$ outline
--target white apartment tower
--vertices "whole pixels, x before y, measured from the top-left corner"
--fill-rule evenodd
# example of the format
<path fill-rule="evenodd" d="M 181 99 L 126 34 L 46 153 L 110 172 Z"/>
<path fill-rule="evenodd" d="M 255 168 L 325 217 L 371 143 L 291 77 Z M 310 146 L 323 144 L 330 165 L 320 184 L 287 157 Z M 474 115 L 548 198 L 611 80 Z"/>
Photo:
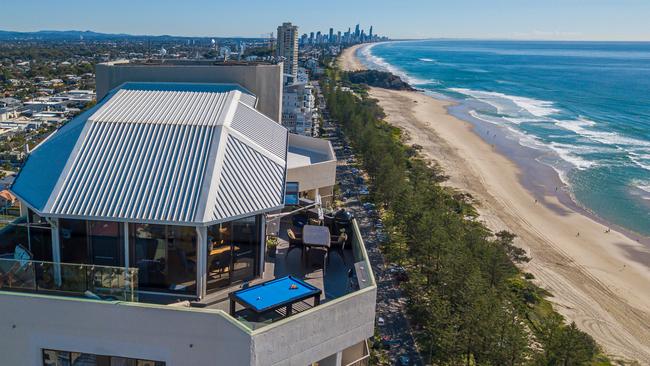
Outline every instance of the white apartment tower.
<path fill-rule="evenodd" d="M 276 57 L 284 57 L 284 74 L 292 77 L 294 81 L 297 77 L 298 65 L 298 27 L 293 25 L 288 21 L 277 28 L 277 42 Z"/>

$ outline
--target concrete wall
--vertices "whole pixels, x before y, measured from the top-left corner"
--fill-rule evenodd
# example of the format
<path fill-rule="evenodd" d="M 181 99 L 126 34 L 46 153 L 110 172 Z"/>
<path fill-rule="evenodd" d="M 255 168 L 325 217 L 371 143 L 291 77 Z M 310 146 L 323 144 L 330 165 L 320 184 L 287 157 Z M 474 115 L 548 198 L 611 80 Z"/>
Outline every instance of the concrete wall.
<path fill-rule="evenodd" d="M 306 166 L 289 168 L 287 171 L 287 182 L 299 182 L 299 187 L 300 191 L 308 191 L 323 188 L 330 188 L 335 185 L 336 173 L 336 159 L 330 142 L 326 140 L 314 138 L 293 134 L 289 134 L 289 145 L 308 150 L 313 150 L 322 154 L 326 154 L 330 160 Z M 331 189 L 325 191 L 331 193 Z"/>
<path fill-rule="evenodd" d="M 269 365 L 290 365 L 303 366 L 327 358 L 336 352 L 341 351 L 371 337 L 374 331 L 376 292 L 376 286 L 355 293 L 351 296 L 340 298 L 285 320 L 260 329 L 253 334 L 254 357 L 252 365 L 264 366 Z"/>
<path fill-rule="evenodd" d="M 372 287 L 332 301 L 251 333 L 228 319 L 223 313 L 204 309 L 193 309 L 126 303 L 116 303 L 4 292 L 0 292 L 0 351 L 2 357 L 0 364 L 42 366 L 42 348 L 163 361 L 169 366 L 181 365 L 306 365 L 324 359 L 373 336 L 375 313 L 376 287 Z"/>
<path fill-rule="evenodd" d="M 221 65 L 203 62 L 172 62 L 161 64 L 131 64 L 127 62 L 100 63 L 96 65 L 96 84 L 97 100 L 101 100 L 109 91 L 127 81 L 139 82 L 184 82 L 207 83 L 236 83 L 246 88 L 256 95 L 258 99 L 257 109 L 278 123 L 281 119 L 282 93 L 282 63 L 274 65 L 268 64 L 234 65 L 230 64 Z"/>
<path fill-rule="evenodd" d="M 0 292 L 0 365 L 42 366 L 41 352 L 43 348 L 146 359 L 166 362 L 167 366 L 202 365 L 249 365 L 251 361 L 251 335 L 233 323 L 220 313 L 136 304 L 121 304 L 75 299 L 65 299 L 52 297 Z"/>

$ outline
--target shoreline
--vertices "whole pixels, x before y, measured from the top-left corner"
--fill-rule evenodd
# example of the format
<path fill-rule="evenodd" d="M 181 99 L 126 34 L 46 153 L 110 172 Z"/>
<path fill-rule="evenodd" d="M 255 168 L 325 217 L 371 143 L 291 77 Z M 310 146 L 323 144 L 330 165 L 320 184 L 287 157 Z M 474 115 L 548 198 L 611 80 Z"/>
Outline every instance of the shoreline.
<path fill-rule="evenodd" d="M 369 43 L 364 43 L 360 44 L 357 44 L 350 47 L 344 49 L 341 53 L 337 59 L 336 63 L 339 68 L 346 71 L 357 71 L 366 70 L 367 68 L 360 60 L 356 55 L 357 51 L 362 48 L 369 45 Z"/>
<path fill-rule="evenodd" d="M 626 236 L 624 231 L 615 226 L 603 223 L 573 201 L 568 192 L 553 192 L 531 180 L 530 164 L 522 166 L 501 147 L 486 142 L 475 124 L 460 117 L 457 104 L 421 93 L 371 88 L 370 95 L 377 100 L 387 115 L 387 121 L 403 130 L 410 142 L 423 146 L 422 155 L 439 163 L 449 177 L 448 185 L 474 195 L 482 219 L 492 230 L 508 230 L 518 235 L 517 244 L 527 250 L 533 260 L 521 269 L 533 273 L 536 278 L 536 283 L 554 294 L 549 299 L 560 313 L 593 336 L 608 354 L 650 364 L 650 252 L 639 242 Z M 355 54 L 363 45 L 356 45 L 343 51 L 338 62 L 340 67 L 350 66 L 355 70 L 365 68 Z M 609 234 L 602 231 L 607 225 L 613 229 Z M 554 170 L 557 179 L 551 185 L 561 181 Z"/>
<path fill-rule="evenodd" d="M 524 146 L 515 141 L 501 138 L 509 133 L 505 127 L 494 125 L 471 116 L 461 105 L 452 101 L 446 108 L 448 114 L 474 126 L 474 133 L 487 143 L 489 137 L 477 130 L 478 126 L 490 128 L 504 132 L 497 137 L 502 139 L 494 144 L 496 151 L 514 163 L 521 170 L 527 172 L 520 175 L 520 183 L 536 198 L 544 204 L 543 197 L 548 194 L 556 196 L 561 204 L 601 224 L 604 230 L 611 229 L 645 246 L 650 249 L 650 237 L 609 221 L 581 204 L 578 201 L 568 189 L 569 185 L 561 178 L 559 172 L 547 165 L 535 160 L 544 154 L 538 150 Z M 562 207 L 548 207 L 563 212 Z M 429 95 L 432 99 L 441 100 L 441 99 Z M 542 184 L 537 184 L 537 179 L 541 180 Z M 554 190 L 554 186 L 563 189 Z M 524 157 L 519 156 L 523 151 Z"/>

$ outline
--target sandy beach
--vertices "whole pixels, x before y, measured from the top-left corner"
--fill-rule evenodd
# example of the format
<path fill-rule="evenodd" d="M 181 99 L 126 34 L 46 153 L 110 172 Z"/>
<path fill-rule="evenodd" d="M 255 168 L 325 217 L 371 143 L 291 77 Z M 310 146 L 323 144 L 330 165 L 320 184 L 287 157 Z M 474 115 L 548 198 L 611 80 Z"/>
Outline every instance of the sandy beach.
<path fill-rule="evenodd" d="M 473 131 L 474 126 L 447 113 L 450 102 L 437 100 L 421 93 L 372 88 L 370 95 L 377 99 L 387 114 L 387 121 L 404 130 L 411 143 L 421 145 L 424 156 L 438 162 L 450 177 L 448 184 L 473 195 L 476 199 L 482 220 L 493 230 L 509 230 L 517 235 L 517 244 L 527 250 L 532 260 L 522 269 L 533 274 L 538 285 L 550 291 L 556 310 L 594 337 L 609 355 L 650 365 L 650 250 L 645 246 L 615 230 L 605 233 L 603 224 L 562 203 L 555 195 L 536 196 L 523 185 L 521 169 L 506 157 L 500 154 Z M 358 70 L 364 67 L 354 55 L 359 46 L 345 49 L 337 62 L 344 70 Z"/>
<path fill-rule="evenodd" d="M 363 65 L 355 55 L 358 49 L 366 45 L 364 44 L 358 44 L 347 48 L 343 50 L 340 56 L 337 60 L 337 64 L 342 70 L 351 71 L 357 71 L 365 69 L 364 65 Z"/>

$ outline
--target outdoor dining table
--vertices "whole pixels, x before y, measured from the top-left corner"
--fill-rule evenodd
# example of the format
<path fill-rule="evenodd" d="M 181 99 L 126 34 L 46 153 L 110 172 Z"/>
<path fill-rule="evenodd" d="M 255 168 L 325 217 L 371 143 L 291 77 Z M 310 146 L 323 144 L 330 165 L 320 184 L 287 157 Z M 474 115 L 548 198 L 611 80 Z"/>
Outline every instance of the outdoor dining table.
<path fill-rule="evenodd" d="M 329 228 L 325 226 L 311 225 L 305 225 L 303 228 L 303 236 L 302 234 L 303 245 L 309 250 L 312 248 L 320 248 L 325 250 L 324 260 L 323 267 L 323 273 L 325 273 L 325 269 L 327 261 L 328 252 L 331 244 L 330 233 Z"/>

